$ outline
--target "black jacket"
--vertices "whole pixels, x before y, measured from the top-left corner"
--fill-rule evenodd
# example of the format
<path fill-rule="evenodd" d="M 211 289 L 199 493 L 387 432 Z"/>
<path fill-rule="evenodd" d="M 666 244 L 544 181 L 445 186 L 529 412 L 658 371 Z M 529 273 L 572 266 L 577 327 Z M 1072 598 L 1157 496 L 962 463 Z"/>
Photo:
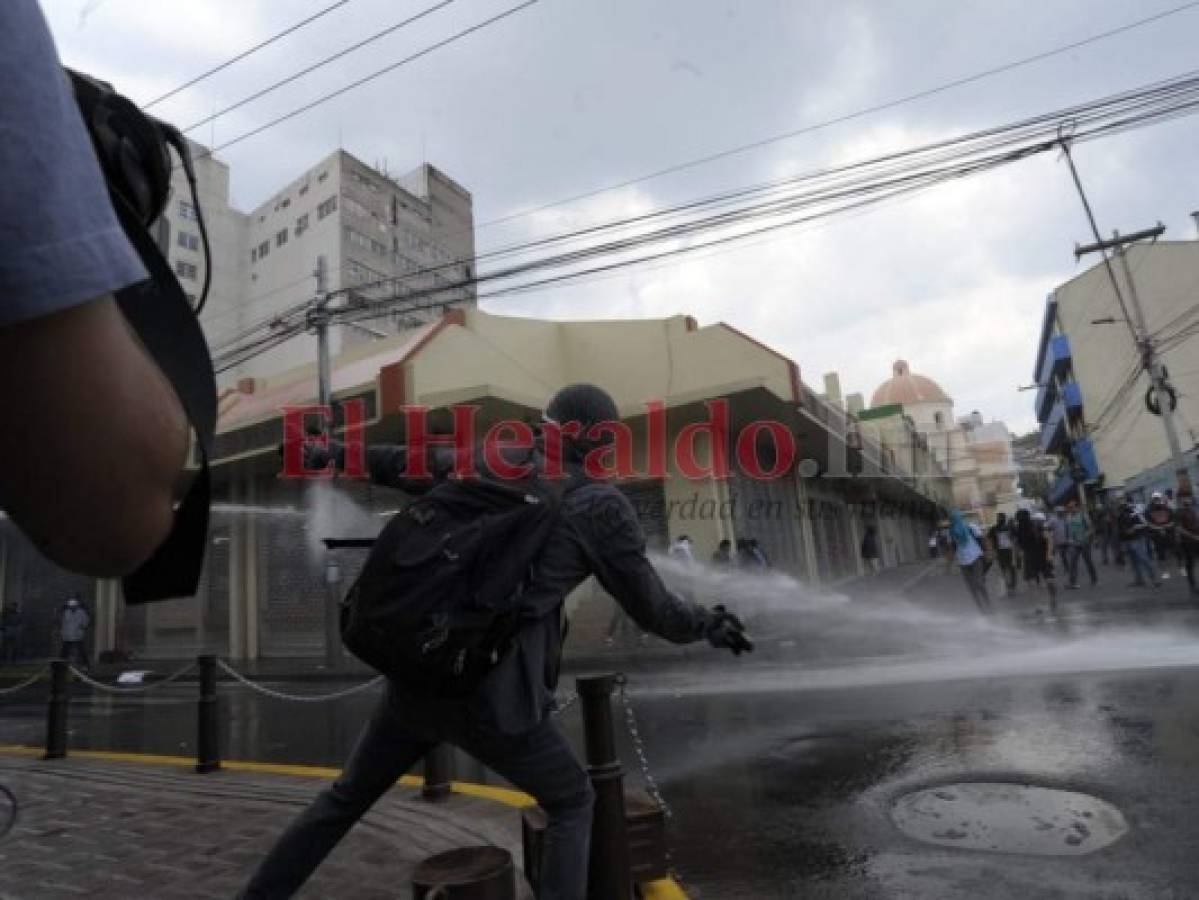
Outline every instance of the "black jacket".
<path fill-rule="evenodd" d="M 569 477 L 560 520 L 536 564 L 523 600 L 529 616 L 511 653 L 488 675 L 477 695 L 469 701 L 471 718 L 486 728 L 509 734 L 522 733 L 537 725 L 552 705 L 561 654 L 563 633 L 561 607 L 567 595 L 592 574 L 641 628 L 680 645 L 705 638 L 711 616 L 705 608 L 667 590 L 645 553 L 646 541 L 633 507 L 625 495 L 612 484 L 588 480 L 577 461 L 564 464 Z M 366 451 L 371 481 L 412 493 L 423 493 L 453 470 L 453 451 L 435 447 L 428 460 L 432 478 L 412 479 L 406 475 L 407 448 L 401 446 L 373 446 Z M 409 698 L 413 704 L 429 703 L 428 714 L 437 715 L 436 706 L 420 698 Z M 540 454 L 533 454 L 534 465 L 540 463 Z"/>

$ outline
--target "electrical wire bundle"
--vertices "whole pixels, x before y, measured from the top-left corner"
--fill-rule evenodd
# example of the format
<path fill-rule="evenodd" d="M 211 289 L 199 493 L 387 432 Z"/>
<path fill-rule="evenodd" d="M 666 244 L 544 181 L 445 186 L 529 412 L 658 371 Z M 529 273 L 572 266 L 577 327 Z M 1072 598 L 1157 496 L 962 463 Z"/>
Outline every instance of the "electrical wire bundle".
<path fill-rule="evenodd" d="M 1003 125 L 863 160 L 729 191 L 673 206 L 486 252 L 471 260 L 458 260 L 332 292 L 346 301 L 330 310 L 333 324 L 348 324 L 409 312 L 437 309 L 449 304 L 452 292 L 475 291 L 479 299 L 502 297 L 735 242 L 887 202 L 1059 148 L 1065 140 L 1076 145 L 1193 114 L 1199 107 L 1199 69 L 1175 77 Z M 236 336 L 218 355 L 218 371 L 230 369 L 304 331 L 306 304 L 297 304 Z M 472 261 L 486 265 L 485 270 L 432 287 L 412 288 L 415 279 L 455 270 Z"/>

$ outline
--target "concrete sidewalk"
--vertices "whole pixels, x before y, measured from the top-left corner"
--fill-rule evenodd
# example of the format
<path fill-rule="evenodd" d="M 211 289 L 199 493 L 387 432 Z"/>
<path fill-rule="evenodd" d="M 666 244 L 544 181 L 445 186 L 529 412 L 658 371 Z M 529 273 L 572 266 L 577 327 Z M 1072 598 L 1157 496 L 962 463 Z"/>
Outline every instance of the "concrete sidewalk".
<path fill-rule="evenodd" d="M 98 754 L 44 762 L 39 754 L 0 750 L 0 781 L 16 795 L 21 808 L 14 831 L 0 841 L 0 900 L 60 900 L 71 897 L 160 900 L 233 897 L 291 818 L 325 785 L 333 770 L 246 765 L 251 769 L 196 775 L 187 767 L 131 757 L 121 761 Z M 497 845 L 510 851 L 519 870 L 522 858 L 518 793 L 486 788 L 499 800 L 456 793 L 442 803 L 424 802 L 410 780 L 393 789 L 338 846 L 298 897 L 379 900 L 411 897 L 410 882 L 415 865 L 432 854 L 462 846 Z M 524 898 L 530 897 L 518 871 Z"/>

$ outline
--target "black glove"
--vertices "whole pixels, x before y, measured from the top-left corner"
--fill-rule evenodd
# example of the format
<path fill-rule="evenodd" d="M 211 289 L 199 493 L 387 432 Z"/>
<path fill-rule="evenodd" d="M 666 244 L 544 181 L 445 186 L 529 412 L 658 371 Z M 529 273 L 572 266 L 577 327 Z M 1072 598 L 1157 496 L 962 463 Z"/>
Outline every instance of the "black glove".
<path fill-rule="evenodd" d="M 328 468 L 330 461 L 334 462 L 336 469 L 340 471 L 345 468 L 345 445 L 341 442 L 329 438 L 327 448 L 319 443 L 304 443 L 304 467 L 309 470 L 316 470 Z"/>
<path fill-rule="evenodd" d="M 730 649 L 735 655 L 755 650 L 753 643 L 746 634 L 743 623 L 733 614 L 728 612 L 723 605 L 718 605 L 712 608 L 712 617 L 707 630 L 707 639 L 713 647 Z"/>

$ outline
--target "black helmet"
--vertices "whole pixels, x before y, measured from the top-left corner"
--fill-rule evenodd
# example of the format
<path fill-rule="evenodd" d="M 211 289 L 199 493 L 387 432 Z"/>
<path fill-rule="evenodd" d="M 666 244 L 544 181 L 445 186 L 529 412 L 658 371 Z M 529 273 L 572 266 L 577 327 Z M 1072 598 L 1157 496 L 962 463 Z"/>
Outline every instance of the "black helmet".
<path fill-rule="evenodd" d="M 609 394 L 597 386 L 585 383 L 580 383 L 563 387 L 553 396 L 545 410 L 545 418 L 561 425 L 573 422 L 580 422 L 580 435 L 585 435 L 592 426 L 602 422 L 618 422 L 620 417 L 617 406 Z M 606 443 L 613 438 L 610 432 L 598 443 Z"/>

